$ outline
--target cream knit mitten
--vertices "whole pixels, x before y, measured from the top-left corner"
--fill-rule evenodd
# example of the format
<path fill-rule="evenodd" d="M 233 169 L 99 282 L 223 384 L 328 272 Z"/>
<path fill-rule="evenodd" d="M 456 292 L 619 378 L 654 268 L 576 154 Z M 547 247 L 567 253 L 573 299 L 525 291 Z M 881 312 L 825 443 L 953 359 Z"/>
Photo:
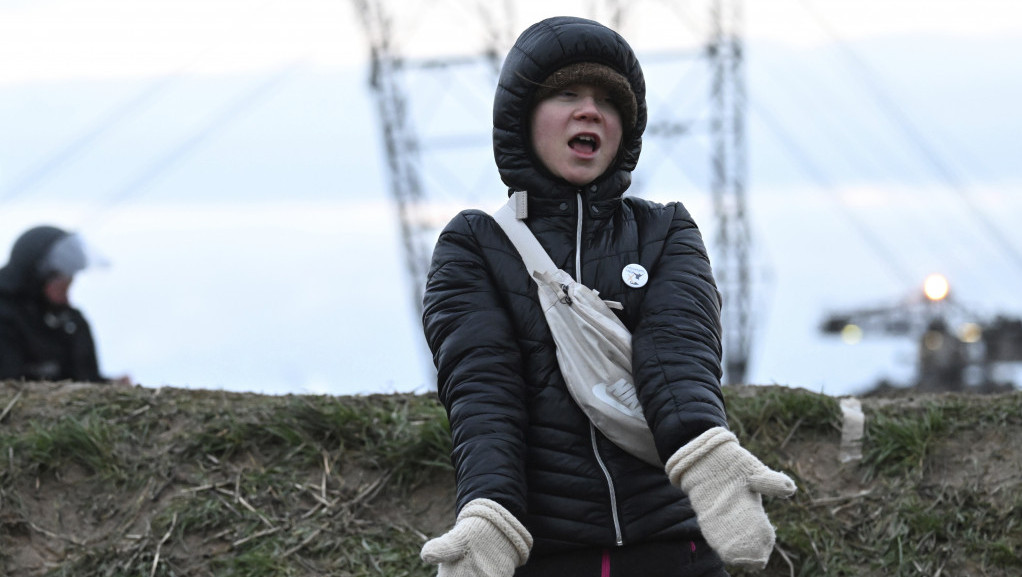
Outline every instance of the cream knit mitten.
<path fill-rule="evenodd" d="M 789 497 L 798 489 L 787 475 L 770 469 L 740 445 L 734 435 L 724 427 L 716 427 L 708 430 L 678 450 L 668 461 L 665 468 L 672 483 L 688 495 L 705 539 L 726 564 L 757 569 L 764 568 L 775 543 L 775 532 L 762 506 L 761 495 Z"/>
<path fill-rule="evenodd" d="M 475 499 L 466 504 L 458 516 L 454 528 L 443 535 L 427 542 L 422 549 L 421 556 L 426 563 L 439 565 L 438 577 L 511 577 L 516 568 L 527 561 L 533 542 L 532 537 L 521 523 L 501 505 L 488 499 Z"/>

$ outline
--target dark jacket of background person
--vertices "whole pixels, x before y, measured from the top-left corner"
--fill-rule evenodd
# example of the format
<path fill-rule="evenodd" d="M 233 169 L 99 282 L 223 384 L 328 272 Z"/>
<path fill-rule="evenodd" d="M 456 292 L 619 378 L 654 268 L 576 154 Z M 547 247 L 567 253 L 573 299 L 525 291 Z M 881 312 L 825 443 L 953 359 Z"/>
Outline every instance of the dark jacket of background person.
<path fill-rule="evenodd" d="M 720 300 L 701 235 L 687 210 L 679 202 L 663 205 L 631 197 L 623 198 L 637 160 L 647 116 L 642 75 L 631 49 L 597 28 L 570 18 L 559 25 L 539 28 L 513 48 L 502 70 L 494 108 L 494 152 L 501 178 L 510 190 L 528 190 L 528 225 L 558 266 L 578 279 L 605 298 L 625 305 L 618 314 L 633 335 L 633 372 L 638 393 L 662 460 L 709 428 L 727 425 L 720 388 L 721 360 Z M 538 300 L 537 291 L 515 248 L 488 213 L 469 209 L 451 220 L 436 244 L 424 298 L 424 331 L 438 370 L 438 395 L 447 410 L 451 424 L 458 510 L 476 497 L 496 501 L 522 522 L 535 539 L 534 556 L 586 547 L 699 538 L 699 528 L 686 495 L 671 485 L 662 467 L 651 466 L 618 448 L 597 432 L 571 398 L 558 368 L 554 342 Z M 604 175 L 582 189 L 551 175 L 536 158 L 530 144 L 529 121 L 536 84 L 552 72 L 581 59 L 601 62 L 625 74 L 640 104 L 635 128 L 625 130 L 618 159 Z M 635 262 L 650 271 L 648 285 L 635 289 L 622 282 L 622 268 Z"/>
<path fill-rule="evenodd" d="M 55 381 L 69 379 L 78 381 L 101 382 L 107 380 L 100 376 L 93 337 L 88 323 L 79 310 L 70 306 L 60 306 L 50 303 L 43 294 L 43 287 L 47 279 L 39 271 L 39 263 L 55 243 L 69 234 L 55 227 L 41 226 L 27 231 L 14 243 L 8 264 L 0 270 L 0 379 L 15 379 Z"/>

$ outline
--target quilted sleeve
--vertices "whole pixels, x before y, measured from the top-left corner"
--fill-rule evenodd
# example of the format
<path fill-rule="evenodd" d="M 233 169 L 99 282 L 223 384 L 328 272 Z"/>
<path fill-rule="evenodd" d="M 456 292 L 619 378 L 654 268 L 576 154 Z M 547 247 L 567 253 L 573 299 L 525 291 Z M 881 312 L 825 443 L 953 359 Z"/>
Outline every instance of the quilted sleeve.
<path fill-rule="evenodd" d="M 425 336 L 436 366 L 438 395 L 449 416 L 453 444 L 452 455 L 458 490 L 458 509 L 476 498 L 490 499 L 502 505 L 518 518 L 523 520 L 525 509 L 525 433 L 527 422 L 521 355 L 507 309 L 494 282 L 485 251 L 472 227 L 481 220 L 463 212 L 451 221 L 441 234 L 435 248 L 424 294 L 423 324 Z"/>
<path fill-rule="evenodd" d="M 671 205 L 673 213 L 661 254 L 651 274 L 638 322 L 633 332 L 633 371 L 637 388 L 661 458 L 666 460 L 680 447 L 709 428 L 727 425 L 720 384 L 722 351 L 721 302 L 701 234 L 687 210 L 679 202 Z"/>

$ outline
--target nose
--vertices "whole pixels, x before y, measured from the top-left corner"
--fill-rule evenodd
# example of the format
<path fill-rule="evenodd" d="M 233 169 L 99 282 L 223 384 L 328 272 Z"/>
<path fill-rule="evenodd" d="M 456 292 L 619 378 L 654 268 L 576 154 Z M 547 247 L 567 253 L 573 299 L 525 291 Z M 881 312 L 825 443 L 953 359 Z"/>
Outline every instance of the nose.
<path fill-rule="evenodd" d="M 596 102 L 594 97 L 590 95 L 587 95 L 580 98 L 578 106 L 575 111 L 575 117 L 578 119 L 595 120 L 597 121 L 602 120 L 602 114 Z"/>

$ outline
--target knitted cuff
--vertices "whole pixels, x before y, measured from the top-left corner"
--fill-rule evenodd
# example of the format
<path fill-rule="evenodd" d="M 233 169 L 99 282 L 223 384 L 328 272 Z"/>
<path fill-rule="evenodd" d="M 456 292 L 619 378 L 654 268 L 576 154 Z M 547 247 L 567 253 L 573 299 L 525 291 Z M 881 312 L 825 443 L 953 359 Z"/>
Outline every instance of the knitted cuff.
<path fill-rule="evenodd" d="M 677 487 L 681 487 L 681 478 L 691 467 L 695 463 L 721 445 L 726 443 L 733 442 L 737 443 L 737 439 L 733 433 L 724 427 L 714 427 L 706 431 L 676 451 L 668 460 L 665 466 L 666 471 L 672 484 Z"/>
<path fill-rule="evenodd" d="M 458 516 L 457 521 L 471 517 L 483 518 L 493 524 L 504 536 L 517 555 L 518 559 L 516 566 L 521 566 L 527 561 L 533 544 L 533 539 L 524 526 L 509 512 L 503 506 L 489 499 L 477 498 L 467 503 Z"/>

